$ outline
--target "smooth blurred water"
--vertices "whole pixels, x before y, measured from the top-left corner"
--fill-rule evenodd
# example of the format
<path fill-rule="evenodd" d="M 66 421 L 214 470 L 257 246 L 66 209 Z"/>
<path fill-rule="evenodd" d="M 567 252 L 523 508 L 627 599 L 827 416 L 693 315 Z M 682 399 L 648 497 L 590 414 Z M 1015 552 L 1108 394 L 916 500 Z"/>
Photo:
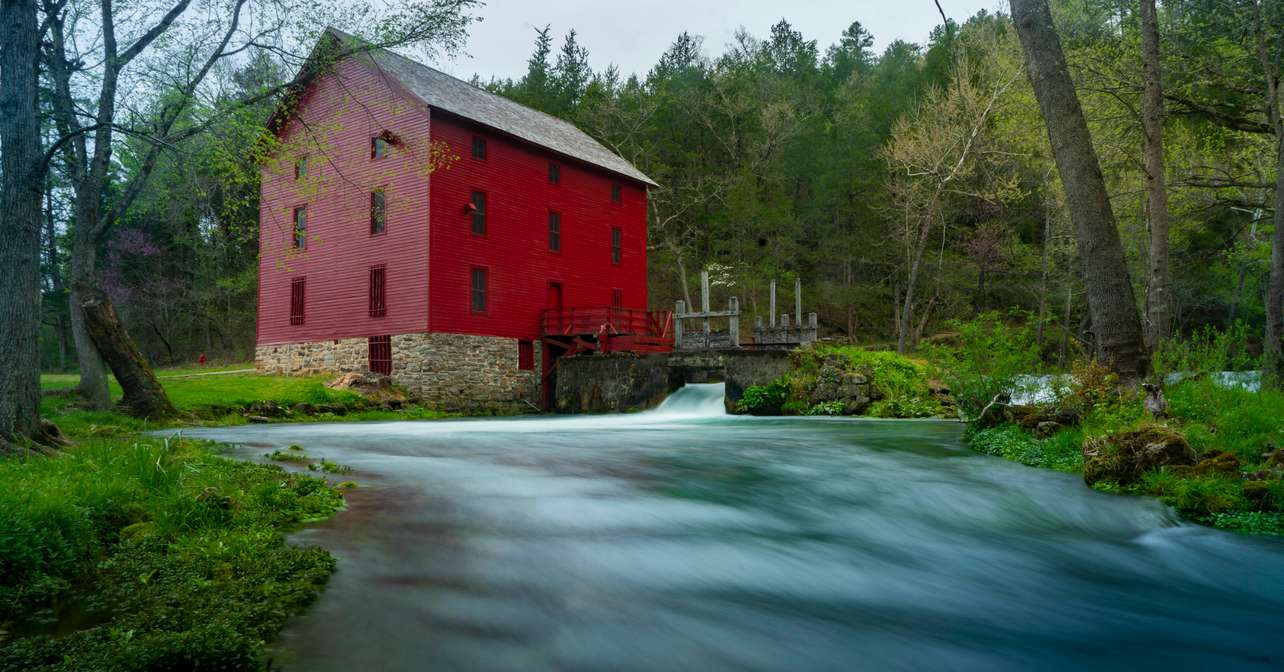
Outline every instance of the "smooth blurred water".
<path fill-rule="evenodd" d="M 723 415 L 720 386 L 690 386 L 653 412 L 628 415 L 361 424 L 251 426 L 188 433 L 246 444 L 239 453 L 251 457 L 291 443 L 355 469 L 348 511 L 296 535 L 300 543 L 321 543 L 337 555 L 339 569 L 317 604 L 287 629 L 278 647 L 279 663 L 296 670 L 749 670 L 1281 669 L 1284 665 L 1284 543 L 1180 524 L 1171 511 L 1153 499 L 1113 496 L 1089 490 L 1078 478 L 974 454 L 960 444 L 958 423 L 827 418 L 754 418 Z"/>

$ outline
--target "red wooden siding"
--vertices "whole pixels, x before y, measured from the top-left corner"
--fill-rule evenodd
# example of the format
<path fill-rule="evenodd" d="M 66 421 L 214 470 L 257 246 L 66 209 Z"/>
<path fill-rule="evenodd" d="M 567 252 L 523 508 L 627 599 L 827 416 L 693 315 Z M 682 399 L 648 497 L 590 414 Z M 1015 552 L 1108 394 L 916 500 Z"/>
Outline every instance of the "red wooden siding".
<path fill-rule="evenodd" d="M 356 60 L 348 60 L 315 83 L 302 98 L 297 111 L 312 131 L 306 132 L 298 121 L 287 123 L 281 132 L 282 150 L 262 167 L 258 335 L 258 345 L 426 331 L 428 308 L 428 215 L 429 113 L 384 76 Z M 376 317 L 368 307 L 369 268 L 385 264 L 386 317 Z M 291 324 L 291 279 L 307 276 L 306 318 L 302 324 Z M 307 245 L 293 249 L 293 211 L 306 206 Z M 372 236 L 372 192 L 383 189 L 384 232 Z M 382 158 L 372 158 L 375 137 L 386 131 L 391 139 Z M 295 180 L 296 160 L 307 156 L 305 173 Z"/>
<path fill-rule="evenodd" d="M 646 308 L 646 194 L 644 185 L 493 132 L 437 109 L 432 112 L 432 138 L 448 142 L 459 159 L 450 168 L 433 173 L 431 193 L 430 326 L 431 331 L 507 336 L 531 341 L 540 335 L 540 318 L 550 294 L 550 282 L 560 287 L 560 299 L 565 306 L 606 306 L 612 303 L 615 288 L 621 290 L 626 307 Z M 471 270 L 483 267 L 487 274 L 486 311 L 472 311 Z M 485 235 L 474 235 L 470 204 L 473 192 L 485 193 Z M 549 212 L 558 212 L 559 251 L 549 250 Z M 620 264 L 612 264 L 612 228 L 620 229 Z M 473 138 L 485 139 L 485 160 L 472 158 Z M 550 180 L 550 161 L 558 164 L 556 184 Z M 613 201 L 614 185 L 619 185 L 619 201 Z"/>

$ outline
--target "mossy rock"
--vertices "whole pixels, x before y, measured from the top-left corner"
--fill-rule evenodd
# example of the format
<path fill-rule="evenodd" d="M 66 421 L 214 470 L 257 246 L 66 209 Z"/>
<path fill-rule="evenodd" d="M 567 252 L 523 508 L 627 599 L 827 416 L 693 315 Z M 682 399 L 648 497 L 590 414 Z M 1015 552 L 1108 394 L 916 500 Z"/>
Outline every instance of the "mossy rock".
<path fill-rule="evenodd" d="M 1004 410 L 1004 415 L 1006 420 L 1028 431 L 1036 431 L 1042 423 L 1053 423 L 1059 427 L 1077 426 L 1081 421 L 1081 415 L 1076 411 L 1069 408 L 1057 408 L 1049 406 L 1029 405 L 1009 405 Z"/>
<path fill-rule="evenodd" d="M 1114 434 L 1085 440 L 1082 446 L 1084 481 L 1090 485 L 1100 482 L 1116 482 L 1122 485 L 1129 485 L 1138 481 L 1146 472 L 1163 467 L 1196 464 L 1196 455 L 1186 440 L 1180 433 L 1161 425 L 1147 425 L 1137 429 L 1121 431 Z"/>
<path fill-rule="evenodd" d="M 1186 466 L 1173 466 L 1170 471 L 1182 477 L 1194 477 L 1218 475 L 1239 477 L 1241 464 L 1237 455 L 1226 451 L 1214 450 L 1206 454 L 1194 465 Z"/>
<path fill-rule="evenodd" d="M 1245 481 L 1242 487 L 1243 496 L 1257 509 L 1263 511 L 1284 510 L 1284 483 L 1277 480 L 1260 480 L 1258 481 Z"/>

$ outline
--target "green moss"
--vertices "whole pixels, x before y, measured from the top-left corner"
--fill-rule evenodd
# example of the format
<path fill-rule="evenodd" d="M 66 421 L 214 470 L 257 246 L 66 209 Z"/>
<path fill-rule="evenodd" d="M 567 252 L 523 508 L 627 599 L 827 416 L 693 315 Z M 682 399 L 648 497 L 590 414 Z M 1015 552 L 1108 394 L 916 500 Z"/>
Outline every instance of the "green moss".
<path fill-rule="evenodd" d="M 230 460 L 217 455 L 215 445 L 190 440 L 149 438 L 84 438 L 60 457 L 36 456 L 0 462 L 0 567 L 0 630 L 11 634 L 0 645 L 0 670 L 195 669 L 217 664 L 218 669 L 265 669 L 266 641 L 318 594 L 334 566 L 324 549 L 288 547 L 282 535 L 304 522 L 330 515 L 343 504 L 338 492 L 314 477 L 287 474 L 278 467 Z"/>

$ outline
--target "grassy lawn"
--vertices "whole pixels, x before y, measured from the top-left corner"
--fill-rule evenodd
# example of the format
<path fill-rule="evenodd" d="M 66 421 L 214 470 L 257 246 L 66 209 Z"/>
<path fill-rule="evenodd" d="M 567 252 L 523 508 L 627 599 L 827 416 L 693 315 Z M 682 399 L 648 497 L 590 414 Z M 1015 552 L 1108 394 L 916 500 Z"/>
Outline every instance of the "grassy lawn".
<path fill-rule="evenodd" d="M 307 415 L 273 418 L 274 421 L 437 419 L 450 415 L 413 405 L 397 410 L 383 410 L 363 407 L 361 397 L 353 392 L 325 388 L 326 376 L 298 377 L 262 375 L 253 372 L 217 373 L 252 368 L 252 364 L 234 364 L 221 367 L 194 367 L 158 370 L 157 375 L 175 407 L 185 415 L 160 425 L 136 419 L 111 411 L 90 411 L 77 408 L 74 397 L 47 395 L 42 402 L 42 413 L 68 434 L 86 436 L 101 436 L 143 431 L 161 426 L 177 426 L 195 424 L 242 424 L 246 422 L 244 408 L 257 403 L 269 403 L 284 407 L 305 404 L 345 407 L 349 410 L 341 415 L 329 412 L 314 416 Z M 74 388 L 78 382 L 77 374 L 44 374 L 41 379 L 43 390 L 54 391 Z M 118 399 L 122 392 L 113 379 L 109 378 L 109 387 L 114 398 Z"/>

